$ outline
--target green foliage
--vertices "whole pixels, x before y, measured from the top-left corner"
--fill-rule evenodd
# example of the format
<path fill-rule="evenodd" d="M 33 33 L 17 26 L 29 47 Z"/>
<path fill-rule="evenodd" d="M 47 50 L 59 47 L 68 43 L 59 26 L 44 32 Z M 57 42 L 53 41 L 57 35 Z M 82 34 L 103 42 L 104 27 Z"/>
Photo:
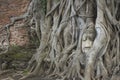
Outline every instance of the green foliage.
<path fill-rule="evenodd" d="M 46 14 L 47 2 L 47 0 L 41 0 L 41 6 L 44 13 Z"/>

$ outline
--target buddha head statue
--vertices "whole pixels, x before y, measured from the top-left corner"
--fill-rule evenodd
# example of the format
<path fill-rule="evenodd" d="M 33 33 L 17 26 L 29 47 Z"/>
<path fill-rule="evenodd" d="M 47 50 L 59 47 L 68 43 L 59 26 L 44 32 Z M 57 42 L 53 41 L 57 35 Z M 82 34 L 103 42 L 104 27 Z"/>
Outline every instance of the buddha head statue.
<path fill-rule="evenodd" d="M 82 49 L 83 53 L 87 53 L 89 51 L 93 44 L 94 40 L 96 36 L 96 33 L 95 28 L 93 23 L 89 24 L 87 29 L 86 30 L 83 34 L 82 39 Z"/>

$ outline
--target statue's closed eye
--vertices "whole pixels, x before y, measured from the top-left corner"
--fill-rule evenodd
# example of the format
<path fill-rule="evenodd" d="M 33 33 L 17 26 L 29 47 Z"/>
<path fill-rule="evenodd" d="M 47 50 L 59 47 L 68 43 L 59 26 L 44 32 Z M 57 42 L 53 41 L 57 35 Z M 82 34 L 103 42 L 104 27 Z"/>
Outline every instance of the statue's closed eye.
<path fill-rule="evenodd" d="M 91 41 L 94 41 L 94 37 L 95 38 L 93 34 L 89 33 L 91 34 L 84 34 L 82 38 L 83 41 L 86 41 L 87 39 Z"/>

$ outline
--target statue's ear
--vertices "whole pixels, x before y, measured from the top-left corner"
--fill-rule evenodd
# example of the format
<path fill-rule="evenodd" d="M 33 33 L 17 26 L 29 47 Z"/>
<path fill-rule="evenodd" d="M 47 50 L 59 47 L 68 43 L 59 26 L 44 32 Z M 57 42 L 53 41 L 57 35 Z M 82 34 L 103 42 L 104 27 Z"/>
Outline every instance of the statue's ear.
<path fill-rule="evenodd" d="M 84 41 L 88 38 L 86 38 L 86 34 L 84 33 L 82 37 L 82 41 Z"/>

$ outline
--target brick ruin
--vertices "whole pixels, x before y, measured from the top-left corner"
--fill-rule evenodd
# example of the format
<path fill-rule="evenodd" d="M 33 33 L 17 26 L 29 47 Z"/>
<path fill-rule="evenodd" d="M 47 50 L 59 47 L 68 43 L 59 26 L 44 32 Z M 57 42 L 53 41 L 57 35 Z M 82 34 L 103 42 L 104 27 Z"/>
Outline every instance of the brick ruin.
<path fill-rule="evenodd" d="M 15 17 L 25 13 L 26 10 L 29 3 L 29 0 L 0 0 L 0 29 L 2 29 L 4 25 L 8 24 L 10 23 L 10 19 L 11 17 Z M 16 25 L 10 27 L 10 37 L 9 41 L 10 39 L 10 44 L 13 45 L 23 46 L 29 44 L 29 40 L 27 28 L 23 27 L 25 28 L 21 27 L 17 28 L 14 26 Z M 5 36 L 6 32 L 5 30 L 1 30 L 0 33 L 0 42 L 3 41 L 4 37 L 5 38 L 7 37 Z M 4 41 L 4 45 L 5 45 L 7 44 L 5 40 Z M 16 24 L 17 26 L 17 23 Z"/>

